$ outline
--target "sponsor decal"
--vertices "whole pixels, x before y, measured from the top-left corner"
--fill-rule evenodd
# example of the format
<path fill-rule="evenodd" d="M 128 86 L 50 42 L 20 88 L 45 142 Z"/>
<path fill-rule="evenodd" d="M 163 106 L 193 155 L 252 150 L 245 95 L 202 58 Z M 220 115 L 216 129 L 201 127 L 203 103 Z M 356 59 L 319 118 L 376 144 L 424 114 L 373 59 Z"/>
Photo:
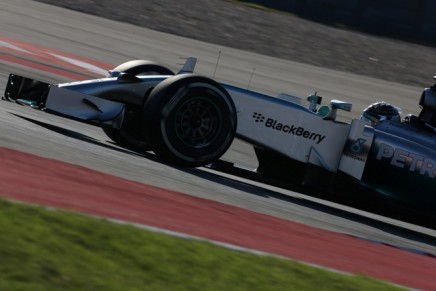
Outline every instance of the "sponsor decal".
<path fill-rule="evenodd" d="M 296 136 L 315 141 L 318 144 L 324 140 L 326 136 L 313 132 L 311 132 L 300 126 L 296 126 L 293 124 L 289 124 L 283 123 L 277 120 L 278 119 L 269 118 L 265 116 L 260 113 L 255 112 L 252 117 L 256 123 L 262 123 L 266 127 L 276 131 Z"/>
<path fill-rule="evenodd" d="M 350 149 L 350 151 L 356 154 L 360 154 L 363 150 L 364 148 L 363 146 L 366 141 L 365 139 L 360 138 L 355 141 L 355 142 L 351 144 Z"/>
<path fill-rule="evenodd" d="M 355 141 L 351 140 L 347 140 L 346 147 L 345 145 L 344 155 L 351 158 L 362 162 L 366 162 L 366 153 L 368 152 L 369 148 L 364 146 L 366 140 L 361 138 L 356 139 Z"/>
<path fill-rule="evenodd" d="M 412 172 L 417 172 L 421 175 L 429 177 L 435 179 L 436 175 L 436 161 L 414 153 L 405 150 L 400 148 L 395 148 L 389 145 L 382 143 L 377 153 L 376 158 L 378 160 L 388 159 L 390 164 L 390 165 L 404 169 L 407 169 Z"/>

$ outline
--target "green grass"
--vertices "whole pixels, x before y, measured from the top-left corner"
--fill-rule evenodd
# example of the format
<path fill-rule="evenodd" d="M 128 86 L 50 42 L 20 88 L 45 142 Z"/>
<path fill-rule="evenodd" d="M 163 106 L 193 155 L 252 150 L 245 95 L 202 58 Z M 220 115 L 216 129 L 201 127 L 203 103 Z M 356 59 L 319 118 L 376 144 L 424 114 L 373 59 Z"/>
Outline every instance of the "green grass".
<path fill-rule="evenodd" d="M 178 238 L 142 230 L 133 226 L 116 224 L 76 214 L 13 203 L 0 200 L 0 290 L 45 290 L 166 290 L 343 290 L 399 290 L 393 286 L 361 276 L 345 275 L 274 257 L 258 256 L 252 254 L 225 249 L 206 242 Z"/>

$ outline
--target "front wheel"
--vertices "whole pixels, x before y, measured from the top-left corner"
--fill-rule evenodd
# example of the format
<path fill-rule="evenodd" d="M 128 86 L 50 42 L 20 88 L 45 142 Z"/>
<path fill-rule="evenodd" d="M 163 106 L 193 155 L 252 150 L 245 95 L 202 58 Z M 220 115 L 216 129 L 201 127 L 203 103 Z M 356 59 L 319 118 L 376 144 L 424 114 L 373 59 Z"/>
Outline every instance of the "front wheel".
<path fill-rule="evenodd" d="M 235 135 L 237 118 L 234 103 L 225 89 L 216 82 L 208 78 L 191 74 L 182 74 L 167 79 L 158 84 L 151 93 L 144 107 L 145 134 L 155 153 L 164 160 L 176 166 L 195 167 L 208 164 L 218 159 L 225 153 L 231 144 Z"/>
<path fill-rule="evenodd" d="M 126 107 L 123 124 L 120 129 L 109 127 L 103 127 L 102 129 L 107 136 L 113 141 L 118 144 L 122 146 L 133 150 L 142 151 L 149 151 L 150 149 L 145 137 L 142 127 L 141 114 L 141 108 L 137 108 L 140 106 L 129 105 L 129 103 Z"/>
<path fill-rule="evenodd" d="M 103 130 L 110 139 L 118 144 L 131 149 L 142 151 L 146 151 L 151 150 L 144 135 L 141 118 L 142 118 L 142 107 L 130 104 L 126 104 L 126 108 L 124 120 L 120 129 L 110 128 L 103 128 Z M 109 72 L 115 72 L 126 73 L 136 75 L 174 75 L 174 73 L 169 69 L 156 63 L 145 60 L 134 60 L 121 64 Z"/>
<path fill-rule="evenodd" d="M 133 60 L 121 64 L 109 71 L 109 77 L 113 76 L 113 72 L 125 73 L 135 75 L 174 75 L 174 72 L 166 67 L 150 61 L 146 60 Z"/>

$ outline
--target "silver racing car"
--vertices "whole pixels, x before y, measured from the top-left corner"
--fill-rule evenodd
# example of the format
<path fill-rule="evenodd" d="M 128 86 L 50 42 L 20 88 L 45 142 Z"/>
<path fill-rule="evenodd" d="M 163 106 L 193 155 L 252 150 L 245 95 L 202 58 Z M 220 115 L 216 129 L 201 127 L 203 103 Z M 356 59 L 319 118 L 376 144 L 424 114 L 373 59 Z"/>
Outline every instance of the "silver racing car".
<path fill-rule="evenodd" d="M 250 143 L 254 148 L 259 165 L 255 171 L 256 175 L 333 193 L 341 192 L 353 199 L 360 195 L 374 195 L 430 215 L 436 214 L 436 86 L 425 89 L 419 101 L 422 110 L 419 116 L 408 115 L 403 119 L 395 106 L 381 102 L 369 105 L 361 116 L 348 123 L 337 121 L 336 116 L 338 110 L 351 111 L 352 104 L 333 99 L 328 106 L 321 106 L 321 97 L 315 94 L 303 99 L 285 94 L 270 96 L 227 84 L 223 84 L 204 76 L 193 74 L 196 58 L 189 58 L 176 75 L 168 68 L 152 62 L 141 60 L 130 61 L 111 70 L 106 78 L 57 84 L 49 84 L 13 74 L 9 76 L 3 99 L 31 106 L 46 112 L 100 126 L 110 139 L 121 145 L 144 151 L 152 150 L 160 158 L 170 164 L 182 167 L 195 167 L 209 165 L 220 166 L 219 159 L 227 151 L 235 137 Z"/>

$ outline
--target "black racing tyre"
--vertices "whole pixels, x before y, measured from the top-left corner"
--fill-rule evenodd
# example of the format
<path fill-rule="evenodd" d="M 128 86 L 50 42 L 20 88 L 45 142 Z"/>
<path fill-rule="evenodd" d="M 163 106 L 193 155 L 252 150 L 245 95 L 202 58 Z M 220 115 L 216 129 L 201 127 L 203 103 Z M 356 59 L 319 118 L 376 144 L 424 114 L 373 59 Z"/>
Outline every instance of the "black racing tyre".
<path fill-rule="evenodd" d="M 142 126 L 142 116 L 141 112 L 142 108 L 135 108 L 139 106 L 133 106 L 127 105 L 126 107 L 124 119 L 121 128 L 119 129 L 108 127 L 104 127 L 102 128 L 104 132 L 111 140 L 120 145 L 127 148 L 135 150 L 144 151 L 149 151 L 150 148 L 146 140 Z"/>
<path fill-rule="evenodd" d="M 125 147 L 137 150 L 148 151 L 150 148 L 146 140 L 142 126 L 142 108 L 131 104 L 126 104 L 126 109 L 123 123 L 120 129 L 110 128 L 103 128 L 103 130 L 108 137 L 113 141 Z M 170 69 L 152 62 L 144 60 L 134 60 L 121 64 L 112 70 L 135 75 L 175 75 Z"/>
<path fill-rule="evenodd" d="M 144 107 L 144 130 L 153 150 L 158 156 L 167 162 L 176 166 L 187 167 L 195 167 L 208 164 L 218 159 L 225 153 L 231 144 L 235 135 L 237 119 L 235 106 L 231 98 L 225 89 L 215 81 L 208 78 L 191 74 L 181 74 L 167 79 L 158 84 L 151 93 Z"/>
<path fill-rule="evenodd" d="M 150 61 L 144 60 L 132 60 L 119 65 L 110 71 L 114 71 L 126 73 L 134 75 L 174 75 L 174 72 L 166 67 Z"/>

